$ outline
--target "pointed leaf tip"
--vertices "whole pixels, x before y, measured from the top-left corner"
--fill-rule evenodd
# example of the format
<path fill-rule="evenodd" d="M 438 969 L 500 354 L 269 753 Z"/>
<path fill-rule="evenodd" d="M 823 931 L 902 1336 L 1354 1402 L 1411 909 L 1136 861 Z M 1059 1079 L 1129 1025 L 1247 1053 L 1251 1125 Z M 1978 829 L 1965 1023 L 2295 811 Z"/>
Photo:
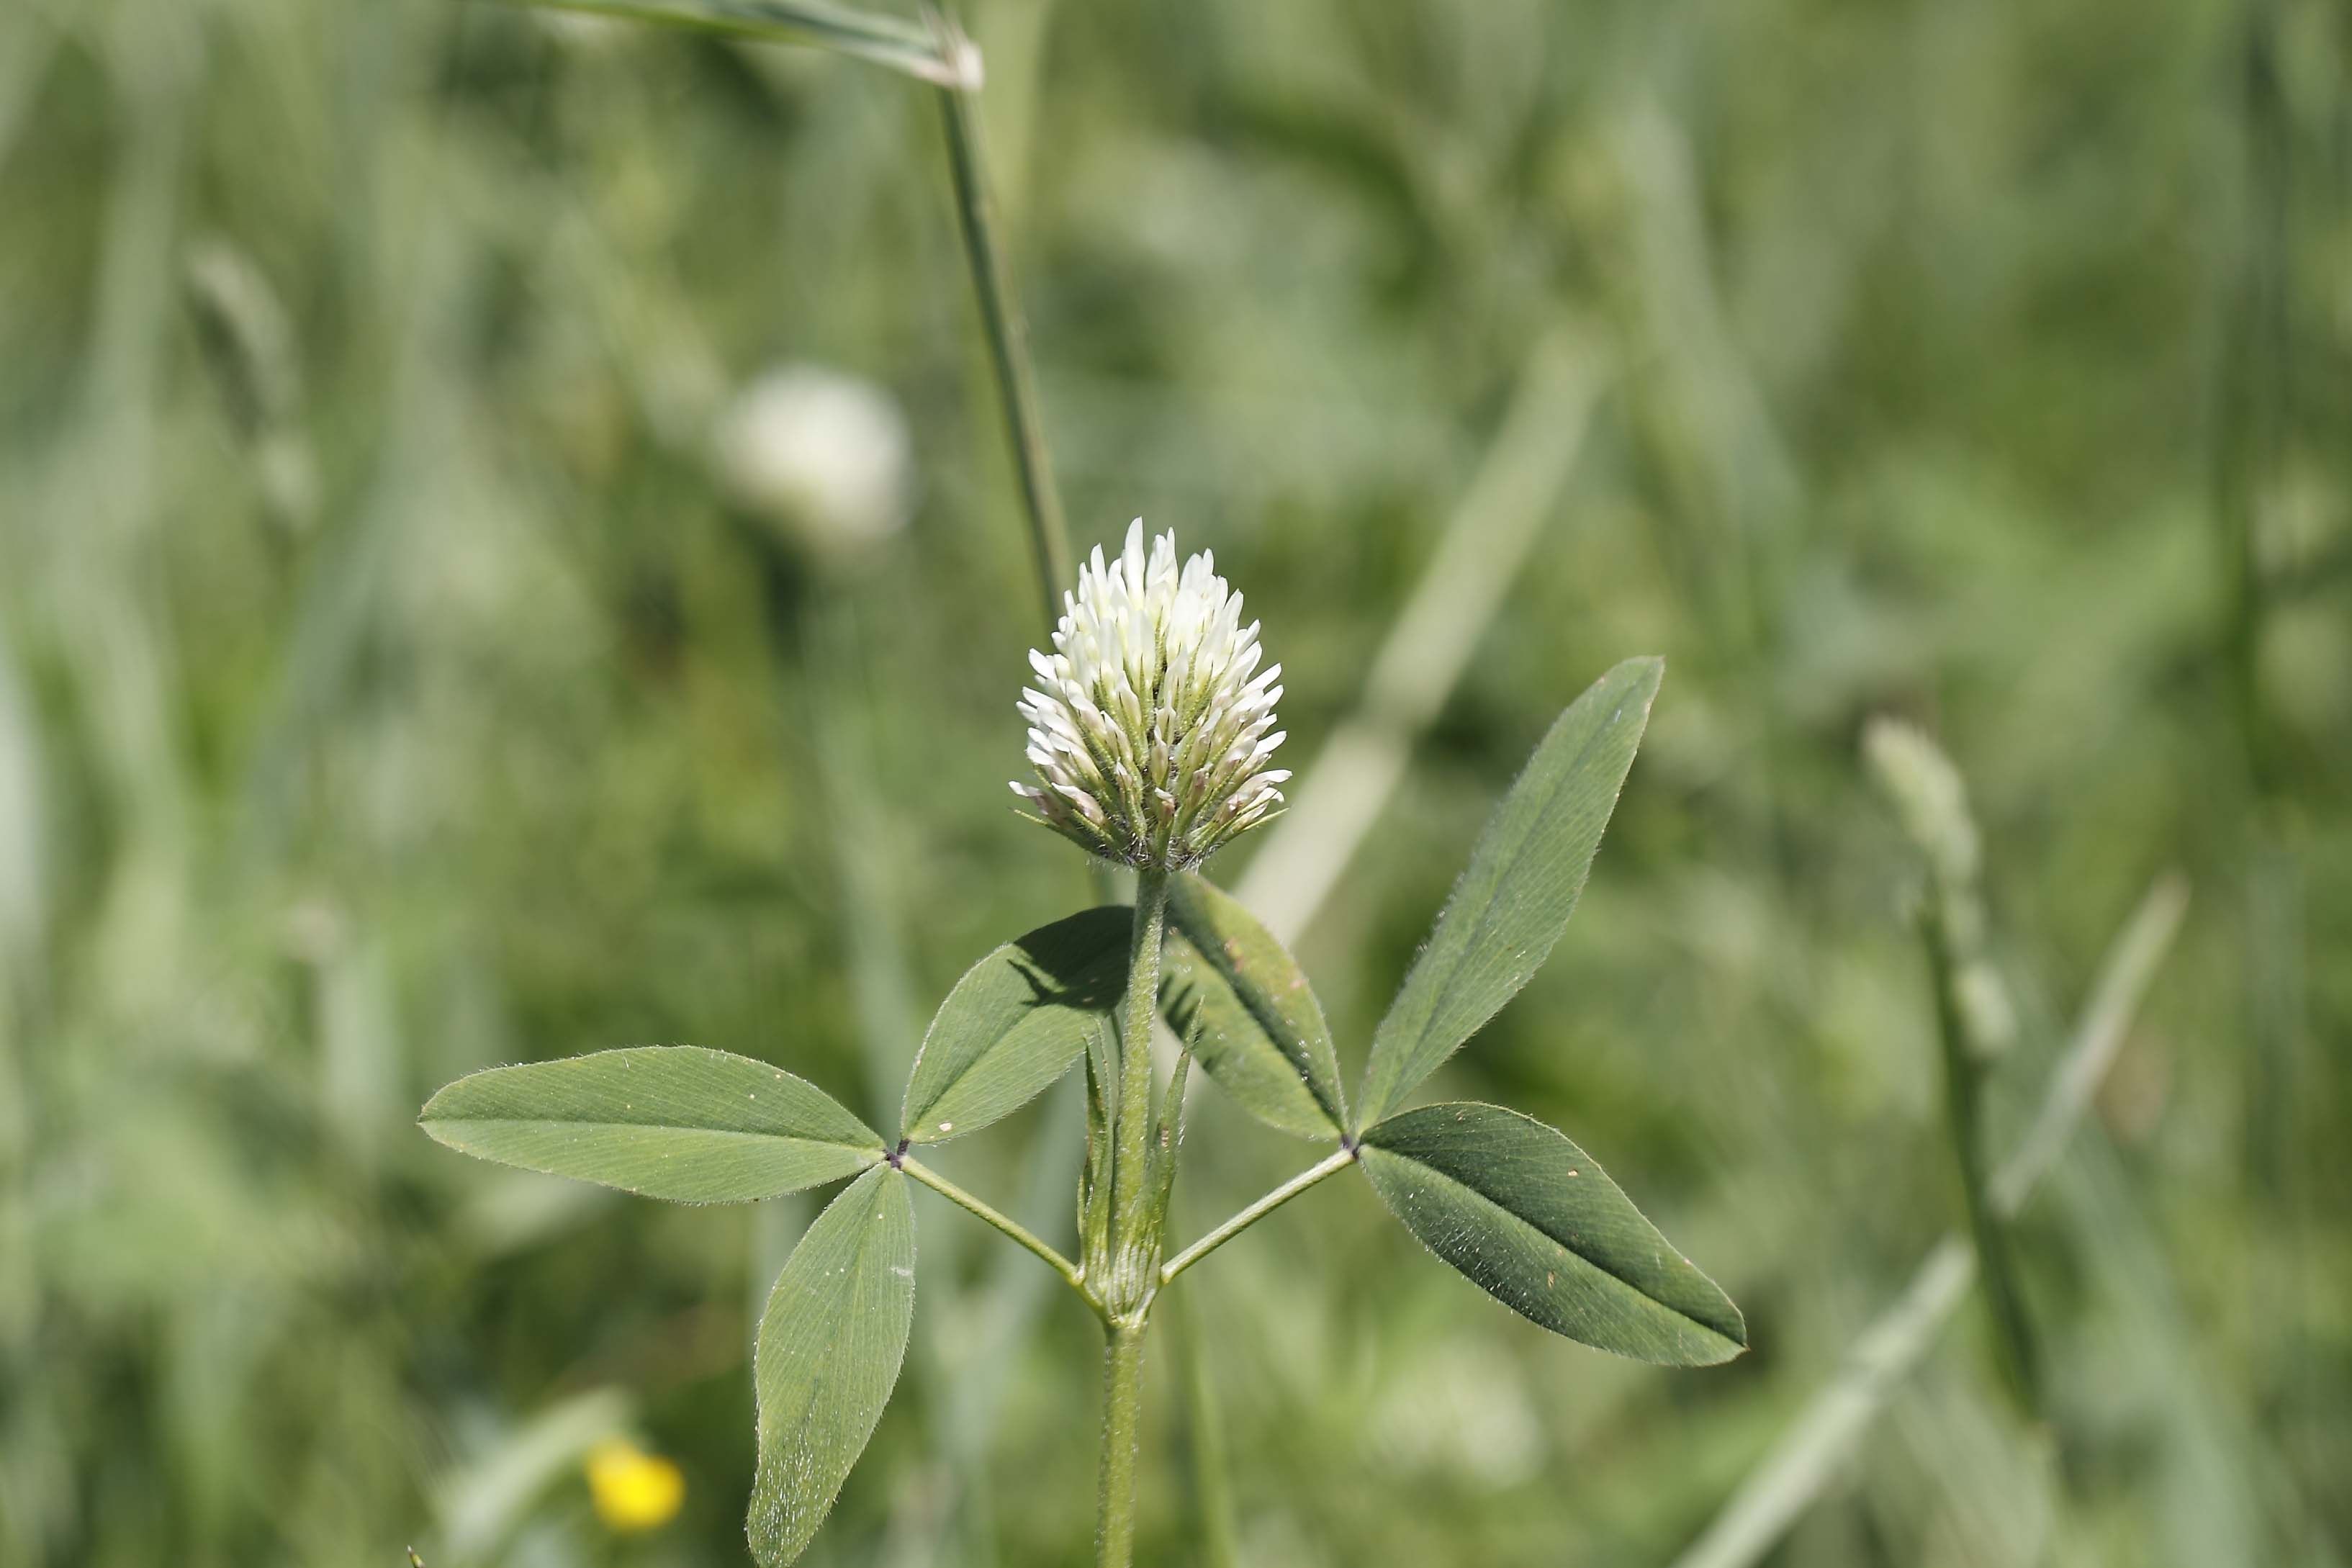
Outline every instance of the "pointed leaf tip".
<path fill-rule="evenodd" d="M 1391 1111 L 1525 984 L 1551 952 L 1573 911 L 1639 745 L 1663 675 L 1664 659 L 1645 655 L 1625 660 L 1603 675 L 1559 717 L 1486 826 L 1468 862 L 1374 1037 L 1357 1124 L 1368 1126 Z"/>

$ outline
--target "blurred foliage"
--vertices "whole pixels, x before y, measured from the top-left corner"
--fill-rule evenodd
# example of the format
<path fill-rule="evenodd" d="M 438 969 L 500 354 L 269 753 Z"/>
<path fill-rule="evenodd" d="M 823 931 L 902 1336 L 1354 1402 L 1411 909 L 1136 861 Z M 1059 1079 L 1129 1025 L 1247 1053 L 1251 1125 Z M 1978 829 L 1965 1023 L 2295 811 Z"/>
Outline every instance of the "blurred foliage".
<path fill-rule="evenodd" d="M 1431 1265 L 1361 1191 L 1318 1190 L 1187 1279 L 1219 1441 L 1183 1440 L 1174 1369 L 1155 1366 L 1144 1560 L 1201 1561 L 1186 1457 L 1223 1450 L 1241 1564 L 1667 1562 L 1958 1212 L 1938 1131 L 1930 1000 L 1902 914 L 1908 862 L 1854 755 L 1869 715 L 1911 716 L 1958 761 L 1981 818 L 1993 954 L 2020 1002 L 1994 1120 L 2013 1129 L 2113 928 L 2167 866 L 2197 886 L 2190 924 L 2084 1137 L 2018 1237 L 2051 1373 L 2042 1430 L 2002 1403 L 1973 1307 L 1777 1559 L 1801 1563 L 2325 1563 L 2352 1543 L 2352 26 L 2329 0 L 1727 5 L 974 3 L 989 122 L 1062 478 L 1083 547 L 1140 514 L 1216 552 L 1265 623 L 1297 760 L 1340 721 L 1538 342 L 1568 327 L 1613 369 L 1569 490 L 1375 832 L 1299 948 L 1354 1061 L 1492 801 L 1561 704 L 1626 654 L 1669 657 L 1650 742 L 1559 953 L 1435 1087 L 1526 1106 L 1586 1144 L 1747 1308 L 1756 1351 L 1719 1372 L 1670 1375 L 1558 1343 Z M 882 1116 L 929 1009 L 978 953 L 1089 897 L 1076 858 L 1007 809 L 1034 595 L 926 89 L 840 58 L 435 0 L 14 0 L 0 9 L 0 1563 L 394 1564 L 736 1563 L 751 1464 L 748 1314 L 809 1208 L 675 1210 L 483 1169 L 413 1130 L 425 1093 L 469 1068 L 628 1043 L 688 1041 L 771 1058 Z M 911 1373 L 811 1563 L 1077 1563 L 1090 1537 L 1094 1356 L 1087 1322 L 929 1194 Z M 710 449 L 731 391 L 787 359 L 865 375 L 906 410 L 921 502 L 860 564 L 808 558 L 726 500 Z M 957 1176 L 1046 1216 L 1067 1212 L 1076 1109 L 1066 1094 L 965 1152 Z M 1206 1096 L 1179 1199 L 1195 1229 L 1290 1172 L 1297 1154 Z M 597 1522 L 582 1463 L 618 1435 L 680 1468 L 677 1520 L 625 1541 Z"/>

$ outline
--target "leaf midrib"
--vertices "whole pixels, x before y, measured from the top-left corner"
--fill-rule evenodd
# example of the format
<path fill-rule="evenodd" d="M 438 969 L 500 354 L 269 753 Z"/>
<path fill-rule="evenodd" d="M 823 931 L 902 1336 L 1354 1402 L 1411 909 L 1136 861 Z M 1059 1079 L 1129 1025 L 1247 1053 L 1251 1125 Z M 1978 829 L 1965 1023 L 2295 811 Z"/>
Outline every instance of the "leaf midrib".
<path fill-rule="evenodd" d="M 1651 1306 L 1736 1351 L 1746 1348 L 1720 1330 L 1646 1292 L 1640 1286 L 1587 1254 L 1571 1238 L 1559 1236 L 1503 1204 L 1478 1188 L 1418 1157 L 1391 1148 L 1372 1144 L 1376 1152 L 1406 1162 L 1432 1177 L 1468 1195 L 1512 1224 L 1549 1241 L 1599 1276 L 1615 1284 L 1637 1301 Z"/>
<path fill-rule="evenodd" d="M 885 1189 L 878 1187 L 859 1223 L 859 1239 L 843 1268 L 823 1277 L 832 1288 L 820 1303 L 812 1304 L 806 1295 L 799 1305 L 804 1310 L 845 1317 L 844 1302 L 854 1301 L 861 1276 L 884 1219 Z M 806 1394 L 790 1422 L 781 1422 L 776 1428 L 779 1442 L 788 1436 L 804 1436 L 822 1395 L 836 1380 L 831 1362 L 824 1358 L 806 1381 Z"/>
<path fill-rule="evenodd" d="M 1303 1039 L 1297 1043 L 1307 1059 L 1304 1062 L 1293 1058 L 1285 1047 L 1285 1033 L 1276 1025 L 1287 1023 L 1277 1013 L 1270 1020 L 1267 1009 L 1261 1009 L 1253 997 L 1254 988 L 1244 989 L 1187 929 L 1181 932 L 1202 964 L 1221 977 L 1227 990 L 1295 1070 L 1311 1097 L 1336 1131 L 1345 1129 L 1347 1113 L 1344 1105 L 1332 1105 L 1315 1069 L 1319 1066 L 1310 1044 Z M 1329 1088 L 1334 1095 L 1338 1090 L 1336 1071 Z"/>
<path fill-rule="evenodd" d="M 639 1131 L 671 1133 L 689 1133 L 709 1138 L 798 1145 L 869 1154 L 878 1162 L 887 1152 L 877 1136 L 873 1145 L 840 1142 L 836 1140 L 664 1121 L 598 1121 L 542 1118 L 438 1117 L 425 1119 L 425 1125 L 435 1131 L 467 1127 L 523 1128 L 589 1131 Z"/>

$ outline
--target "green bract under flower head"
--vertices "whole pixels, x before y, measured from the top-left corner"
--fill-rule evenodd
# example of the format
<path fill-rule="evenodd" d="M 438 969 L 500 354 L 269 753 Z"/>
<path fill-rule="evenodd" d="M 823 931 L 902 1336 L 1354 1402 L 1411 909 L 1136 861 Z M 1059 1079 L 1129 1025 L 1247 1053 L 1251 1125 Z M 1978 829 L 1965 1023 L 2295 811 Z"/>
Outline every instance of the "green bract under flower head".
<path fill-rule="evenodd" d="M 1116 560 L 1096 548 L 1053 636 L 1054 654 L 1030 653 L 1039 689 L 1024 689 L 1018 710 L 1029 724 L 1027 753 L 1038 782 L 1011 784 L 1042 821 L 1097 856 L 1139 868 L 1178 869 L 1196 866 L 1232 838 L 1275 816 L 1288 772 L 1265 766 L 1285 734 L 1273 730 L 1280 665 L 1253 674 L 1262 656 L 1256 622 L 1241 626 L 1242 600 L 1214 571 L 1213 553 L 1202 552 L 1179 565 L 1172 531 L 1153 540 L 1148 558 L 1139 518 Z"/>

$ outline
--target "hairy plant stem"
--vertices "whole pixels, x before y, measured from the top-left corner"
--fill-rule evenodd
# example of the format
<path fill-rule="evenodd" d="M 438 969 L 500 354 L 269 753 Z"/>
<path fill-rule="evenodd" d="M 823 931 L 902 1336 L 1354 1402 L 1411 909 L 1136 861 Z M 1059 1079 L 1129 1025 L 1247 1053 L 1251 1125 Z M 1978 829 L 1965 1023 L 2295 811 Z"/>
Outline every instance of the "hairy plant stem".
<path fill-rule="evenodd" d="M 1143 1339 L 1159 1279 L 1153 1188 L 1147 1176 L 1152 1142 L 1152 1025 L 1155 1018 L 1169 889 L 1169 873 L 1147 868 L 1137 878 L 1129 977 L 1121 1024 L 1117 1118 L 1111 1174 L 1113 1201 L 1108 1258 L 1098 1276 L 1090 1266 L 1088 1285 L 1106 1322 L 1103 1420 L 1099 1474 L 1097 1568 L 1129 1568 L 1134 1533 Z"/>
<path fill-rule="evenodd" d="M 1102 1442 L 1099 1467 L 1099 1497 L 1097 1568 L 1130 1568 L 1135 1522 L 1144 1322 L 1114 1323 L 1106 1334 Z"/>
<path fill-rule="evenodd" d="M 1118 1118 L 1113 1171 L 1112 1233 L 1114 1256 L 1130 1261 L 1146 1231 L 1150 1196 L 1147 1171 L 1152 1138 L 1152 1025 L 1155 1018 L 1169 889 L 1169 873 L 1153 868 L 1139 871 L 1136 884 L 1129 982 L 1123 1002 Z M 1116 1314 L 1148 1305 L 1150 1291 L 1139 1279 L 1128 1289 L 1116 1279 L 1104 1282 L 1115 1298 L 1107 1302 Z M 1150 1260 L 1156 1277 L 1157 1258 Z"/>
<path fill-rule="evenodd" d="M 1009 285 L 997 214 L 988 181 L 975 94 L 962 87 L 941 87 L 940 99 L 961 235 L 1004 411 L 1010 446 L 1028 520 L 1045 623 L 1049 631 L 1055 623 L 1065 586 L 1072 580 L 1070 550 L 1062 509 L 1048 455 L 1024 318 Z"/>

